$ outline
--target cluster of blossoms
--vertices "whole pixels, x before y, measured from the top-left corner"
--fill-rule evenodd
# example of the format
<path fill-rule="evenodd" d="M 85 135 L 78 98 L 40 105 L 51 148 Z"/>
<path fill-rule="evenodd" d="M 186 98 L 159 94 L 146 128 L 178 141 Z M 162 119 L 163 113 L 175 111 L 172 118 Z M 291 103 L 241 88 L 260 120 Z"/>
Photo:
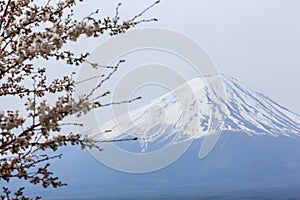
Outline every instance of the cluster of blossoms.
<path fill-rule="evenodd" d="M 71 145 L 79 145 L 83 148 L 99 148 L 95 141 L 74 133 L 62 133 L 62 127 L 69 124 L 63 123 L 64 119 L 70 116 L 82 116 L 92 109 L 109 105 L 100 103 L 101 98 L 90 98 L 117 69 L 122 60 L 115 66 L 107 68 L 112 71 L 108 76 L 102 75 L 103 80 L 91 91 L 86 95 L 75 100 L 72 96 L 75 84 L 71 74 L 54 80 L 49 80 L 46 74 L 47 68 L 36 66 L 34 61 L 38 59 L 46 60 L 50 59 L 59 61 L 65 61 L 66 65 L 77 66 L 85 62 L 89 63 L 93 67 L 97 67 L 98 63 L 90 63 L 87 59 L 89 54 L 85 52 L 79 55 L 66 48 L 66 44 L 77 41 L 79 37 L 98 37 L 104 34 L 115 35 L 122 33 L 142 22 L 156 21 L 156 19 L 138 20 L 145 12 L 155 5 L 158 1 L 131 19 L 121 21 L 119 15 L 120 3 L 116 9 L 116 13 L 114 17 L 97 18 L 98 10 L 82 19 L 75 19 L 72 8 L 83 0 L 47 0 L 44 5 L 37 5 L 34 0 L 0 0 L 0 97 L 9 97 L 24 101 L 24 111 L 18 111 L 6 110 L 0 111 L 0 178 L 1 186 L 14 177 L 35 184 L 40 184 L 45 188 L 49 186 L 60 187 L 65 185 L 49 170 L 49 160 L 56 158 L 61 158 L 62 155 L 48 155 L 49 149 L 54 152 L 62 146 Z M 3 194 L 0 193 L 0 199 L 30 199 L 23 194 L 24 187 L 13 193 L 7 188 L 3 187 Z M 50 94 L 56 101 L 51 104 L 46 99 Z M 105 92 L 98 97 L 104 97 L 110 93 Z"/>

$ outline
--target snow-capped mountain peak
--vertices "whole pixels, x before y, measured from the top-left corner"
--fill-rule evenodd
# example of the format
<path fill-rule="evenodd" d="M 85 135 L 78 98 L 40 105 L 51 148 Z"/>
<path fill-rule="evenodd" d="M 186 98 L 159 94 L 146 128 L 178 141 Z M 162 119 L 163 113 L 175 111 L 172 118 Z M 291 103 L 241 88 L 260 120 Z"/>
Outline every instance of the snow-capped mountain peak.
<path fill-rule="evenodd" d="M 178 142 L 201 137 L 212 133 L 217 130 L 241 131 L 250 135 L 269 134 L 275 136 L 300 136 L 300 116 L 281 106 L 266 96 L 245 87 L 234 78 L 224 75 L 219 76 L 201 77 L 195 78 L 180 86 L 173 91 L 162 96 L 154 100 L 147 105 L 131 111 L 127 114 L 106 123 L 101 127 L 105 130 L 110 128 L 112 131 L 109 136 L 105 135 L 105 139 L 112 138 L 121 138 L 129 135 L 138 137 L 145 146 L 148 142 L 172 140 L 174 142 Z M 220 95 L 218 86 L 221 79 L 225 94 Z M 92 137 L 104 138 L 103 134 L 93 133 Z"/>

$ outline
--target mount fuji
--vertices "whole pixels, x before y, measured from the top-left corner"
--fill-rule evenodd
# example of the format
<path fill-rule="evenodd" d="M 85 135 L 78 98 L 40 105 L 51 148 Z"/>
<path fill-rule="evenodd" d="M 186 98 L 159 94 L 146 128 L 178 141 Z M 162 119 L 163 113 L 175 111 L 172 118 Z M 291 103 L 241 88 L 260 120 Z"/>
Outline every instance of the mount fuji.
<path fill-rule="evenodd" d="M 200 138 L 213 133 L 219 129 L 222 131 L 239 132 L 243 132 L 250 136 L 261 135 L 296 137 L 300 137 L 300 115 L 297 114 L 281 106 L 268 97 L 245 87 L 232 77 L 222 75 L 218 76 L 212 76 L 195 78 L 180 86 L 174 90 L 154 100 L 147 105 L 134 110 L 102 125 L 103 133 L 105 129 L 112 129 L 110 134 L 98 134 L 96 130 L 91 136 L 95 139 L 103 140 L 108 139 L 120 139 L 128 137 L 128 135 L 139 138 L 140 144 L 143 151 L 147 151 L 149 145 L 160 144 L 164 145 L 168 142 L 172 144 L 188 140 Z"/>
<path fill-rule="evenodd" d="M 143 106 L 117 118 L 102 125 L 101 129 L 111 129 L 110 133 L 101 134 L 95 131 L 89 136 L 99 140 L 120 139 L 130 136 L 137 137 L 138 140 L 115 144 L 129 151 L 142 152 L 149 152 L 154 151 L 166 145 L 175 145 L 184 141 L 193 140 L 192 146 L 174 163 L 163 169 L 151 173 L 139 174 L 129 174 L 113 170 L 101 164 L 86 151 L 81 151 L 75 148 L 63 150 L 64 159 L 52 163 L 53 169 L 62 180 L 68 183 L 68 187 L 60 189 L 41 191 L 47 199 L 154 199 L 300 199 L 300 116 L 278 104 L 268 97 L 245 87 L 232 77 L 221 75 L 222 76 L 201 77 L 192 79 L 185 84 Z M 201 145 L 207 135 L 213 134 L 217 130 L 223 131 L 211 152 L 201 161 L 197 156 Z M 41 189 L 34 187 L 29 190 L 34 191 Z"/>

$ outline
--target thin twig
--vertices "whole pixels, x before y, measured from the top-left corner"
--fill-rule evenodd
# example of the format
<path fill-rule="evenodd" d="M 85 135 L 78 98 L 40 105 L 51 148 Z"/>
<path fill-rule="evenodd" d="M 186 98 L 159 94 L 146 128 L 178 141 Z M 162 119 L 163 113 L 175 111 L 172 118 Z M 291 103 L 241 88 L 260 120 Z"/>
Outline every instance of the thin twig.
<path fill-rule="evenodd" d="M 158 0 L 152 4 L 137 15 L 133 17 L 130 21 L 134 21 L 138 18 L 140 17 L 153 7 L 161 1 L 159 0 Z"/>
<path fill-rule="evenodd" d="M 105 104 L 99 104 L 99 107 L 105 107 L 114 105 L 118 105 L 127 103 L 131 103 L 138 100 L 142 98 L 143 97 L 138 97 L 130 100 L 117 102 L 113 102 Z"/>
<path fill-rule="evenodd" d="M 136 137 L 133 138 L 118 139 L 106 140 L 104 140 L 100 141 L 102 140 L 98 141 L 93 141 L 97 143 L 101 143 L 116 142 L 131 141 L 135 141 L 139 139 Z"/>
<path fill-rule="evenodd" d="M 103 85 L 103 83 L 110 79 L 112 75 L 116 72 L 121 63 L 125 62 L 125 60 L 120 60 L 115 67 L 112 72 L 110 72 L 106 78 L 102 79 L 98 85 L 94 88 L 91 90 L 90 94 L 87 95 L 86 98 L 87 99 L 93 95 L 95 91 Z"/>

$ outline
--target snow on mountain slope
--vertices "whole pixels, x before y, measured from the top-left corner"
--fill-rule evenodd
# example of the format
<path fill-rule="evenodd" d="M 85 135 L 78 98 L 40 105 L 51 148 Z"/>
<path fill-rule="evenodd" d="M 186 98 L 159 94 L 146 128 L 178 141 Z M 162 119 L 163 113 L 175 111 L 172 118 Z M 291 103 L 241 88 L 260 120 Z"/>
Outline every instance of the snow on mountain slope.
<path fill-rule="evenodd" d="M 295 135 L 300 136 L 300 116 L 281 106 L 266 96 L 262 94 L 246 88 L 240 84 L 234 79 L 229 77 L 223 76 L 223 79 L 225 84 L 227 99 L 226 107 L 228 112 L 225 119 L 225 123 L 224 130 L 242 130 L 254 134 L 270 134 L 278 136 L 279 135 L 286 135 L 290 136 Z"/>
<path fill-rule="evenodd" d="M 173 91 L 166 94 L 154 100 L 147 105 L 129 112 L 128 115 L 123 115 L 114 120 L 107 122 L 102 126 L 102 130 L 110 129 L 113 131 L 109 134 L 103 134 L 93 132 L 92 136 L 98 139 L 107 139 L 128 137 L 129 135 L 138 137 L 144 149 L 149 142 L 163 142 L 170 141 L 175 143 L 191 139 L 195 139 L 214 132 L 218 129 L 224 130 L 244 132 L 250 135 L 259 135 L 263 134 L 275 136 L 300 136 L 300 116 L 279 105 L 269 98 L 262 94 L 249 89 L 240 84 L 236 79 L 224 75 L 220 75 L 221 77 L 216 76 L 195 78 L 180 86 Z M 221 78 L 225 91 L 225 96 L 218 95 L 217 82 Z"/>

